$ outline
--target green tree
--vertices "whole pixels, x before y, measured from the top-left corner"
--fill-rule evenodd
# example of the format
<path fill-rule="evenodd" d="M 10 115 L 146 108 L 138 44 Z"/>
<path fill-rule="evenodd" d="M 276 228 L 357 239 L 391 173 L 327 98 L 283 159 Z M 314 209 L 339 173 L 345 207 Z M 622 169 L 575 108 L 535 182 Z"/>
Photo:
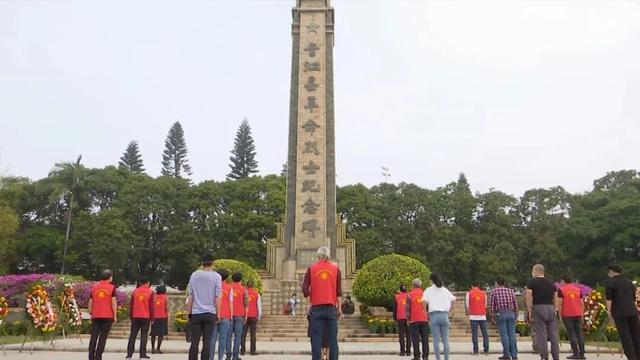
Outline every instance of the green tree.
<path fill-rule="evenodd" d="M 188 152 L 184 135 L 184 132 L 180 122 L 176 122 L 172 126 L 165 141 L 165 149 L 163 153 L 162 168 L 161 172 L 163 176 L 170 176 L 176 178 L 183 178 L 183 175 L 191 175 L 192 173 L 187 157 Z"/>
<path fill-rule="evenodd" d="M 228 179 L 239 179 L 249 177 L 250 175 L 258 172 L 258 164 L 255 158 L 256 152 L 253 138 L 251 134 L 251 129 L 247 119 L 244 118 L 236 133 L 236 136 L 234 142 L 234 147 L 231 152 L 232 156 L 230 158 L 231 163 L 230 165 L 231 171 L 227 176 Z"/>
<path fill-rule="evenodd" d="M 135 140 L 131 140 L 128 145 L 124 153 L 120 159 L 119 166 L 132 172 L 140 173 L 145 171 L 143 161 L 140 153 L 138 144 Z"/>
<path fill-rule="evenodd" d="M 7 273 L 9 269 L 8 268 L 10 262 L 15 255 L 15 251 L 16 243 L 13 237 L 17 230 L 19 224 L 17 215 L 14 210 L 6 206 L 0 205 L 0 249 L 3 249 L 0 253 L 0 275 Z"/>
<path fill-rule="evenodd" d="M 57 203 L 62 201 L 66 208 L 66 212 L 65 216 L 66 224 L 65 238 L 64 239 L 60 273 L 65 274 L 66 257 L 74 208 L 78 203 L 82 194 L 84 183 L 86 176 L 86 168 L 80 164 L 82 157 L 80 154 L 75 162 L 67 162 L 57 163 L 48 178 L 46 184 L 50 186 L 50 200 Z"/>

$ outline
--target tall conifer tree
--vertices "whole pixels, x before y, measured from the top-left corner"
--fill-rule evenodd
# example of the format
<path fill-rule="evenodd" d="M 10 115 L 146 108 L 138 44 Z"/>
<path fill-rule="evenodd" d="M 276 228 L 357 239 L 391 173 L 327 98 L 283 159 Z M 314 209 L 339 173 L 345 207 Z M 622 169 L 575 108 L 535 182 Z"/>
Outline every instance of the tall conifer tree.
<path fill-rule="evenodd" d="M 132 172 L 140 173 L 145 171 L 143 161 L 139 149 L 138 143 L 133 139 L 128 145 L 123 155 L 120 159 L 119 166 L 128 170 Z"/>
<path fill-rule="evenodd" d="M 175 122 L 171 128 L 165 141 L 165 149 L 163 153 L 162 168 L 161 172 L 163 176 L 171 176 L 177 178 L 185 178 L 185 175 L 191 175 L 192 173 L 187 157 L 188 152 L 184 135 L 183 129 L 180 122 Z"/>
<path fill-rule="evenodd" d="M 254 157 L 256 156 L 254 141 L 251 134 L 251 128 L 246 118 L 244 118 L 237 131 L 234 143 L 234 147 L 231 152 L 230 163 L 231 172 L 227 176 L 228 179 L 239 179 L 249 177 L 250 175 L 258 172 L 258 164 Z"/>

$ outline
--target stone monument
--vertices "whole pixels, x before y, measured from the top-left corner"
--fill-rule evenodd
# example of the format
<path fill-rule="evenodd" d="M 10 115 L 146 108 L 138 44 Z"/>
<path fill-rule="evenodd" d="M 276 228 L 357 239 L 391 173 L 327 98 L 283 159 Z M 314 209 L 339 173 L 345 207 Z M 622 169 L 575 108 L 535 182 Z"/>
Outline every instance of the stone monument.
<path fill-rule="evenodd" d="M 343 289 L 350 293 L 352 279 L 355 273 L 355 242 L 346 238 L 345 228 L 336 213 L 335 132 L 333 74 L 334 11 L 329 0 L 296 0 L 296 6 L 292 11 L 292 56 L 287 174 L 287 191 L 286 212 L 283 223 L 279 224 L 276 239 L 268 241 L 266 270 L 262 272 L 264 287 L 271 295 L 276 311 L 290 293 L 299 288 L 306 268 L 316 260 L 316 249 L 321 246 L 330 247 L 333 260 L 339 264 L 343 278 Z"/>

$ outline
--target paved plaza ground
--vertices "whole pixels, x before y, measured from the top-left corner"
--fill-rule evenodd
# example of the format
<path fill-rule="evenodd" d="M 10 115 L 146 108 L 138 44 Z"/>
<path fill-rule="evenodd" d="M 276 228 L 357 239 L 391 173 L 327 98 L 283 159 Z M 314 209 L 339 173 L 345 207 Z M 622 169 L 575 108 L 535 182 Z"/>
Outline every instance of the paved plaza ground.
<path fill-rule="evenodd" d="M 28 343 L 23 353 L 18 353 L 20 344 L 7 345 L 6 359 L 15 360 L 37 359 L 56 360 L 65 360 L 86 359 L 87 340 L 81 345 L 77 339 L 72 340 L 57 340 L 56 345 L 56 351 L 52 351 L 50 346 L 39 342 L 34 344 L 35 351 L 30 355 Z M 353 343 L 340 343 L 340 359 L 353 360 L 367 360 L 402 358 L 397 355 L 398 347 L 396 342 Z M 263 342 L 256 345 L 261 355 L 255 356 L 244 355 L 242 359 L 269 360 L 281 359 L 286 360 L 310 359 L 309 350 L 309 344 L 304 342 Z M 501 345 L 497 343 L 490 343 L 491 354 L 487 356 L 474 356 L 470 354 L 470 342 L 452 342 L 451 349 L 453 354 L 452 358 L 463 360 L 480 360 L 487 359 L 496 360 L 501 354 Z M 164 354 L 149 354 L 152 359 L 169 360 L 186 359 L 188 344 L 181 341 L 165 341 L 163 345 Z M 108 360 L 125 359 L 126 340 L 114 339 L 108 341 L 107 350 L 103 359 Z M 589 347 L 587 358 L 593 359 L 612 360 L 621 358 L 618 352 L 612 356 L 606 348 L 601 348 L 598 357 L 595 347 Z M 521 353 L 518 359 L 525 360 L 537 360 L 539 356 L 531 352 L 531 343 L 527 341 L 522 341 L 518 343 Z M 568 354 L 569 348 L 565 342 L 560 350 L 565 353 L 560 358 L 564 359 Z M 432 353 L 429 358 L 436 359 Z M 401 357 L 406 360 L 412 357 Z M 134 354 L 134 359 L 139 358 Z"/>

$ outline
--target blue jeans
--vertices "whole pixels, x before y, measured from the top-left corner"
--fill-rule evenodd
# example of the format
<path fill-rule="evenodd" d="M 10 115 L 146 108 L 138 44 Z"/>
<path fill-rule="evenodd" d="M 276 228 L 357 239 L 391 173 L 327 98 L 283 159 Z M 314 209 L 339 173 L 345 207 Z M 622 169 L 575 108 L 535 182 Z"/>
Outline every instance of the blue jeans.
<path fill-rule="evenodd" d="M 439 343 L 442 342 L 444 348 L 445 360 L 449 359 L 450 352 L 449 343 L 449 316 L 448 312 L 429 312 L 429 322 L 433 338 L 434 351 L 436 360 L 440 360 L 440 350 Z"/>
<path fill-rule="evenodd" d="M 487 320 L 470 320 L 470 323 L 472 334 L 473 353 L 479 353 L 478 338 L 478 325 L 480 328 L 482 333 L 483 339 L 483 351 L 488 354 L 489 350 L 489 340 L 487 328 Z"/>
<path fill-rule="evenodd" d="M 227 355 L 232 355 L 232 359 L 238 359 L 244 323 L 244 317 L 234 316 L 229 333 L 227 339 L 226 347 Z M 233 353 L 231 347 L 231 338 L 233 334 Z"/>
<path fill-rule="evenodd" d="M 217 328 L 217 332 L 219 336 L 218 355 L 218 360 L 222 360 L 226 353 L 227 343 L 227 339 L 228 339 L 231 326 L 231 320 L 227 319 L 220 319 Z M 215 335 L 212 341 L 212 348 L 210 360 L 215 360 L 214 358 L 216 338 Z"/>
<path fill-rule="evenodd" d="M 329 360 L 338 360 L 337 323 L 337 310 L 335 306 L 331 305 L 319 305 L 317 306 L 312 306 L 310 319 L 312 351 L 312 360 L 321 360 L 322 354 L 322 343 L 324 331 L 328 332 L 327 336 L 329 348 Z"/>
<path fill-rule="evenodd" d="M 499 332 L 503 349 L 503 357 L 508 358 L 518 358 L 516 331 L 516 316 L 514 311 L 510 310 L 501 310 L 495 313 L 496 322 Z"/>

